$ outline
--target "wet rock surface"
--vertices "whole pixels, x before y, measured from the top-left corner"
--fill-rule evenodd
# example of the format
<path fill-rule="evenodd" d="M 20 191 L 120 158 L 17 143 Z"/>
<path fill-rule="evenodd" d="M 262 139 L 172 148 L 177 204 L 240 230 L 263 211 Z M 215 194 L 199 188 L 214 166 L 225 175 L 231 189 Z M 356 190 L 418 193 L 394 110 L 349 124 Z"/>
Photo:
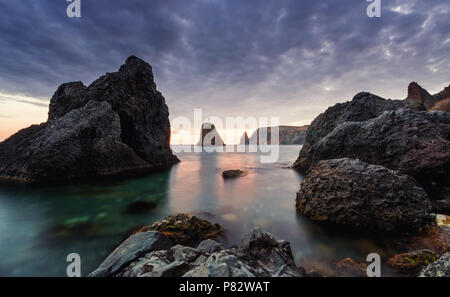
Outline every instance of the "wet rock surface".
<path fill-rule="evenodd" d="M 345 158 L 320 161 L 302 182 L 300 190 L 297 195 L 296 204 L 297 208 L 300 212 L 316 222 L 332 223 L 352 228 L 377 231 L 400 232 L 418 230 L 430 221 L 431 204 L 425 191 L 414 179 L 408 176 L 381 166 L 368 164 L 359 160 Z"/>
<path fill-rule="evenodd" d="M 138 58 L 131 56 L 118 72 L 107 74 L 86 87 L 80 82 L 62 84 L 51 99 L 48 122 L 39 125 L 35 125 L 18 132 L 0 144 L 0 180 L 8 182 L 41 183 L 114 175 L 126 172 L 143 172 L 168 167 L 178 161 L 169 148 L 170 130 L 168 109 L 164 98 L 156 89 L 151 66 Z"/>

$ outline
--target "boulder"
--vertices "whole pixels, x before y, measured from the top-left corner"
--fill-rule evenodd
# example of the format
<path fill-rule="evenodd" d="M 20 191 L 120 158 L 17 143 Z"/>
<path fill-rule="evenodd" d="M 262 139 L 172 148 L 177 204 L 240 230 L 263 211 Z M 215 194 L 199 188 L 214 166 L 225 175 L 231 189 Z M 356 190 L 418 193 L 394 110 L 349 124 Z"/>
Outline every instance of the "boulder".
<path fill-rule="evenodd" d="M 351 258 L 344 258 L 331 264 L 332 275 L 330 276 L 341 277 L 367 277 L 367 263 L 361 262 L 359 262 Z"/>
<path fill-rule="evenodd" d="M 420 276 L 423 277 L 450 277 L 450 252 L 443 255 L 437 260 L 426 267 L 420 272 Z"/>
<path fill-rule="evenodd" d="M 422 250 L 417 250 L 405 253 L 395 255 L 395 256 L 389 259 L 387 263 L 395 270 L 400 273 L 414 276 L 418 274 L 422 269 L 424 267 L 437 260 L 437 255 L 431 250 L 424 249 Z"/>
<path fill-rule="evenodd" d="M 129 57 L 118 72 L 107 74 L 86 87 L 80 82 L 62 84 L 51 98 L 48 121 L 40 125 L 35 125 L 22 130 L 0 143 L 0 180 L 8 182 L 43 183 L 112 175 L 131 172 L 144 172 L 168 167 L 178 161 L 169 148 L 170 128 L 167 108 L 164 97 L 156 90 L 151 65 L 135 57 Z"/>
<path fill-rule="evenodd" d="M 196 248 L 177 245 L 169 249 L 150 252 L 130 263 L 115 276 L 132 277 L 158 277 L 163 276 L 182 277 L 261 277 L 284 276 L 298 277 L 305 276 L 305 270 L 295 266 L 289 244 L 283 241 L 278 243 L 271 234 L 264 232 L 258 228 L 255 228 L 241 240 L 245 244 L 239 248 L 224 249 L 220 244 L 211 240 L 204 241 Z M 247 249 L 251 246 L 252 250 Z"/>
<path fill-rule="evenodd" d="M 345 158 L 319 161 L 302 183 L 296 201 L 297 210 L 314 221 L 318 222 L 331 223 L 358 229 L 394 232 L 417 231 L 431 220 L 431 204 L 427 195 L 423 188 L 411 177 L 378 165 L 372 165 L 359 160 Z"/>
<path fill-rule="evenodd" d="M 443 112 L 415 112 L 411 110 L 400 109 L 395 111 L 386 111 L 377 117 L 366 121 L 352 121 L 341 124 L 331 131 L 327 129 L 321 132 L 322 137 L 310 145 L 306 151 L 302 150 L 296 165 L 307 171 L 311 170 L 320 160 L 332 159 L 345 157 L 359 159 L 369 163 L 383 166 L 413 176 L 422 185 L 433 200 L 441 200 L 448 199 L 450 180 L 450 114 Z"/>
<path fill-rule="evenodd" d="M 88 276 L 95 277 L 102 277 L 113 276 L 118 273 L 121 269 L 132 261 L 150 252 L 155 251 L 164 250 L 169 248 L 173 245 L 170 240 L 160 232 L 142 232 L 133 235 L 126 240 L 110 254 L 102 264 L 93 272 Z"/>
<path fill-rule="evenodd" d="M 143 227 L 139 232 L 154 231 L 161 232 L 171 239 L 174 244 L 178 244 L 191 246 L 195 246 L 205 239 L 213 239 L 218 237 L 223 232 L 223 228 L 218 224 L 213 224 L 208 221 L 204 220 L 192 215 L 184 214 L 177 214 L 163 219 L 149 226 Z"/>

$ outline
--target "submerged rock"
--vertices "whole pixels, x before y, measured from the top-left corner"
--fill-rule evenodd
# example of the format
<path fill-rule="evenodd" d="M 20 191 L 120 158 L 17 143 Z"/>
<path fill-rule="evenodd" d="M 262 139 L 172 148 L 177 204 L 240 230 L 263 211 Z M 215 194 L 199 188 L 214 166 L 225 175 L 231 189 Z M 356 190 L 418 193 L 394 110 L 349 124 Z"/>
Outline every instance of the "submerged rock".
<path fill-rule="evenodd" d="M 221 245 L 211 240 L 201 242 L 197 248 L 193 248 L 180 245 L 174 246 L 168 249 L 150 252 L 141 257 L 137 257 L 114 276 L 133 277 L 203 277 L 260 277 L 283 276 L 300 277 L 305 275 L 304 269 L 295 266 L 289 244 L 283 241 L 279 242 L 274 239 L 273 235 L 262 231 L 256 227 L 243 239 L 244 245 L 239 248 L 224 249 Z M 270 238 L 270 244 L 266 245 L 263 243 L 268 243 L 267 238 Z M 251 252 L 247 247 L 252 247 Z"/>
<path fill-rule="evenodd" d="M 140 231 L 156 231 L 161 232 L 169 238 L 171 239 L 174 244 L 179 244 L 193 246 L 206 239 L 213 239 L 218 237 L 223 232 L 223 228 L 218 224 L 213 224 L 207 221 L 192 215 L 184 214 L 179 214 L 172 216 L 170 216 L 147 227 L 143 227 Z"/>
<path fill-rule="evenodd" d="M 244 175 L 244 172 L 240 170 L 227 170 L 222 173 L 223 178 L 233 178 L 240 177 L 243 173 Z"/>
<path fill-rule="evenodd" d="M 437 260 L 437 256 L 434 252 L 430 250 L 425 249 L 423 250 L 419 250 L 413 251 L 406 253 L 398 254 L 388 260 L 388 264 L 392 267 L 398 272 L 403 274 L 412 275 L 416 275 L 420 272 L 422 268 Z"/>
<path fill-rule="evenodd" d="M 395 171 L 377 165 L 373 165 L 357 160 L 345 158 L 320 161 L 303 181 L 300 190 L 297 195 L 296 206 L 299 211 L 314 221 L 337 224 L 353 228 L 378 231 L 401 232 L 415 232 L 430 221 L 431 204 L 425 191 L 414 179 Z"/>
<path fill-rule="evenodd" d="M 51 98 L 48 121 L 40 125 L 35 125 L 18 132 L 0 144 L 0 179 L 7 182 L 18 182 L 33 183 L 52 182 L 111 175 L 128 172 L 139 172 L 168 167 L 178 161 L 169 148 L 170 131 L 169 114 L 164 97 L 156 90 L 151 65 L 135 57 L 129 57 L 118 72 L 107 74 L 86 87 L 80 82 L 62 84 Z"/>
<path fill-rule="evenodd" d="M 420 276 L 423 277 L 450 277 L 450 252 L 443 255 L 437 260 L 434 262 L 430 264 L 420 272 Z"/>

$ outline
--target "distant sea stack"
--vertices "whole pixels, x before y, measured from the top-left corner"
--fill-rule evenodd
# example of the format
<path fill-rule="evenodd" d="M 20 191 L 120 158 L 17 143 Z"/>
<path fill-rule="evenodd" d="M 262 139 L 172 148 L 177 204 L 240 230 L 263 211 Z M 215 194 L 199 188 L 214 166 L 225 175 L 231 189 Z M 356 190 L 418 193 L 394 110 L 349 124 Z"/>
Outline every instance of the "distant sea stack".
<path fill-rule="evenodd" d="M 202 126 L 201 131 L 200 140 L 198 145 L 203 147 L 204 146 L 226 146 L 222 138 L 213 124 L 209 123 L 204 123 Z"/>
<path fill-rule="evenodd" d="M 279 134 L 279 145 L 301 145 L 304 143 L 306 136 L 306 132 L 309 126 L 278 126 Z M 261 131 L 262 128 L 257 129 L 252 135 L 250 139 L 250 144 L 265 144 L 272 145 L 271 132 L 274 127 L 266 127 L 266 137 L 260 137 Z"/>
<path fill-rule="evenodd" d="M 179 161 L 172 153 L 170 146 L 170 132 L 169 113 L 164 96 L 156 89 L 151 65 L 134 56 L 130 56 L 117 72 L 104 75 L 87 87 L 80 82 L 67 83 L 60 86 L 51 99 L 49 111 L 48 121 L 22 130 L 0 143 L 0 177 L 1 181 L 32 183 L 53 182 L 113 175 L 134 172 L 145 172 L 169 167 Z"/>

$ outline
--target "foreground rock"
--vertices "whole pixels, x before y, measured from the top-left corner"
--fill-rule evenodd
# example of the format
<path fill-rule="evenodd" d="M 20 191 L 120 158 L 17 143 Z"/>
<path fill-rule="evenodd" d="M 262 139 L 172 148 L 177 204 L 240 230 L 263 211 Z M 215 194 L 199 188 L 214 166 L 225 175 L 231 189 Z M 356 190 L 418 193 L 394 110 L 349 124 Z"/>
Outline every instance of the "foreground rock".
<path fill-rule="evenodd" d="M 195 248 L 180 245 L 176 245 L 169 248 L 153 249 L 153 245 L 145 254 L 140 253 L 145 249 L 149 248 L 149 244 L 144 248 L 131 248 L 131 250 L 139 250 L 139 252 L 128 253 L 124 252 L 120 253 L 116 251 L 130 251 L 129 240 L 125 241 L 97 270 L 90 275 L 93 276 L 144 277 L 258 277 L 287 276 L 298 277 L 305 276 L 305 271 L 301 268 L 295 266 L 289 243 L 284 241 L 277 241 L 271 234 L 264 232 L 257 227 L 242 239 L 241 247 L 226 249 L 220 244 L 212 240 L 204 240 Z M 145 232 L 145 237 L 164 236 L 157 232 Z M 119 270 L 105 267 L 112 267 L 111 263 L 115 263 L 114 268 L 121 266 Z M 124 266 L 120 263 L 129 263 Z M 99 275 L 98 271 L 105 272 Z M 135 259 L 129 261 L 130 257 Z M 123 255 L 123 260 L 119 255 Z"/>
<path fill-rule="evenodd" d="M 420 272 L 420 276 L 423 277 L 450 277 L 450 252 L 443 255 L 437 260 L 434 262 L 430 264 Z"/>
<path fill-rule="evenodd" d="M 205 239 L 213 239 L 218 237 L 223 232 L 223 228 L 218 224 L 213 224 L 208 221 L 204 220 L 192 215 L 184 214 L 176 214 L 178 215 L 170 216 L 147 227 L 143 227 L 139 232 L 153 231 L 157 231 L 162 233 L 170 239 L 174 244 L 178 244 L 191 246 L 195 246 Z"/>
<path fill-rule="evenodd" d="M 80 82 L 64 84 L 60 86 L 51 99 L 48 122 L 39 125 L 35 125 L 20 131 L 0 144 L 0 180 L 10 182 L 41 183 L 113 175 L 123 173 L 148 171 L 168 167 L 178 161 L 169 148 L 170 132 L 169 113 L 163 96 L 156 90 L 151 65 L 135 57 L 129 57 L 118 72 L 107 74 L 86 87 Z"/>
<path fill-rule="evenodd" d="M 244 173 L 243 171 L 239 170 L 227 170 L 222 173 L 223 178 L 227 179 L 230 178 L 234 178 L 242 176 Z"/>
<path fill-rule="evenodd" d="M 415 180 L 407 176 L 381 166 L 373 165 L 357 160 L 344 158 L 320 161 L 303 181 L 300 190 L 297 195 L 296 204 L 298 210 L 314 221 L 331 223 L 358 229 L 395 232 L 416 231 L 428 223 L 430 219 L 431 204 L 427 195 L 421 186 L 417 184 Z"/>
<path fill-rule="evenodd" d="M 420 272 L 422 268 L 437 260 L 437 255 L 433 251 L 424 249 L 426 250 L 418 250 L 406 253 L 398 254 L 388 260 L 388 264 L 392 267 L 398 272 L 404 274 L 415 276 Z"/>

